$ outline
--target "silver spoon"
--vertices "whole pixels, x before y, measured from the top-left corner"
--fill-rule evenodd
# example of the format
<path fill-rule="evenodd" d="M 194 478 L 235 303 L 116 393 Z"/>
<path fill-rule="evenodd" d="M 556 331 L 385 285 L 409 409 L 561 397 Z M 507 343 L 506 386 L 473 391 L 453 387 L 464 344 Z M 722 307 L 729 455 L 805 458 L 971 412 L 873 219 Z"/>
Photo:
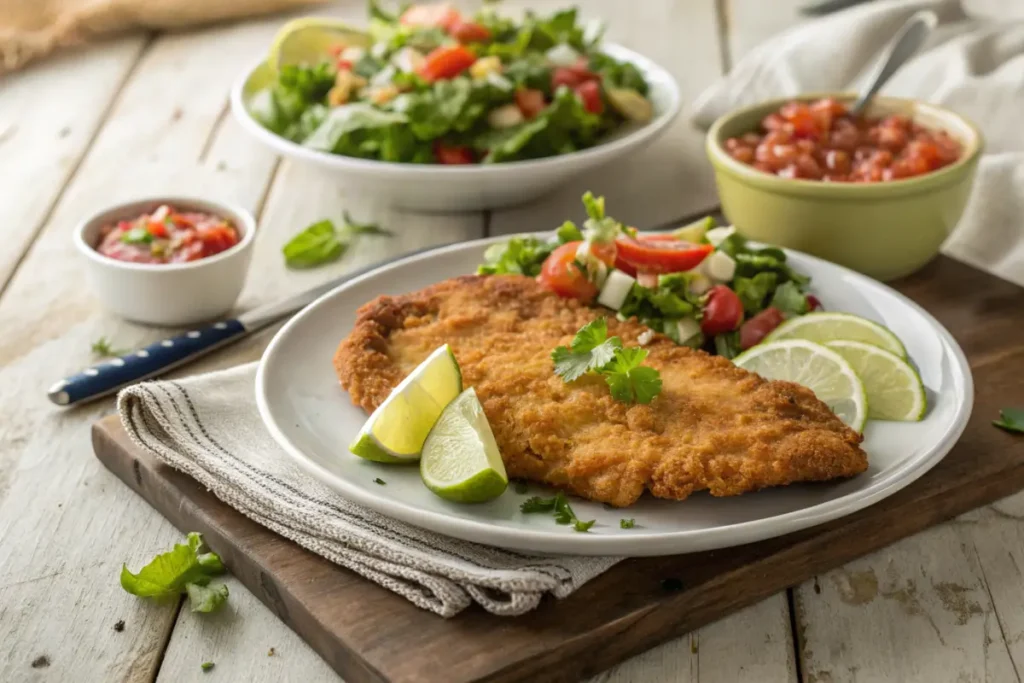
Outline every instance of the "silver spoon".
<path fill-rule="evenodd" d="M 938 23 L 938 16 L 931 10 L 922 10 L 910 17 L 882 56 L 868 85 L 860 94 L 857 99 L 851 106 L 849 111 L 852 116 L 857 117 L 863 112 L 879 89 L 892 77 L 901 66 L 918 52 Z"/>

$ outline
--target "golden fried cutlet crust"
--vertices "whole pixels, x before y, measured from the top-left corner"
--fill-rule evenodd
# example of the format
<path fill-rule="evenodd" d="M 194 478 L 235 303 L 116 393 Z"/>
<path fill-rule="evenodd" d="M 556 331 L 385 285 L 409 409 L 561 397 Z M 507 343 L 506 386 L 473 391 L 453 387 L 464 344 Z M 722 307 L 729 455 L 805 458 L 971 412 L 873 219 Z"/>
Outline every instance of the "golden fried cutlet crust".
<path fill-rule="evenodd" d="M 381 297 L 360 308 L 354 330 L 340 345 L 334 359 L 335 372 L 354 403 L 371 413 L 409 372 L 442 343 L 450 344 L 462 369 L 465 385 L 474 387 L 484 407 L 510 476 L 553 484 L 585 498 L 620 506 L 632 505 L 646 489 L 659 498 L 683 499 L 696 491 L 709 490 L 712 495 L 727 496 L 800 481 L 821 481 L 856 475 L 867 469 L 867 457 L 859 447 L 861 436 L 844 425 L 810 390 L 790 382 L 766 381 L 724 359 L 682 346 L 659 334 L 646 347 L 650 351 L 646 363 L 660 370 L 664 390 L 650 405 L 632 405 L 614 401 L 601 377 L 587 376 L 567 385 L 554 373 L 550 353 L 558 345 L 567 345 L 581 326 L 606 313 L 557 296 L 524 276 L 463 276 L 399 297 Z M 608 316 L 608 332 L 632 347 L 646 328 L 633 320 L 622 322 Z"/>

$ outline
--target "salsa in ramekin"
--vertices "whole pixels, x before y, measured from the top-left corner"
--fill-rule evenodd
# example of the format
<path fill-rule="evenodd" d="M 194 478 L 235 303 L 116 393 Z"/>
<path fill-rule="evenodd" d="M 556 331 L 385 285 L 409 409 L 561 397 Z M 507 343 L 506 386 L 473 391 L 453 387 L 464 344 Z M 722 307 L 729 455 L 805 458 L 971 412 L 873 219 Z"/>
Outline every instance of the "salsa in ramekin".
<path fill-rule="evenodd" d="M 894 114 L 879 118 L 850 116 L 846 105 L 833 98 L 824 98 L 813 102 L 790 101 L 761 120 L 761 130 L 725 140 L 725 149 L 731 157 L 764 172 L 782 177 L 831 182 L 883 182 L 923 175 L 956 162 L 962 154 L 961 144 L 945 131 L 925 129 L 905 115 Z"/>
<path fill-rule="evenodd" d="M 156 264 L 180 263 L 199 260 L 222 252 L 238 244 L 240 240 L 239 230 L 229 220 L 213 214 L 195 211 L 179 211 L 168 205 L 161 205 L 151 213 L 147 213 L 130 220 L 122 220 L 101 229 L 101 237 L 96 249 L 100 254 L 116 260 L 133 263 Z"/>

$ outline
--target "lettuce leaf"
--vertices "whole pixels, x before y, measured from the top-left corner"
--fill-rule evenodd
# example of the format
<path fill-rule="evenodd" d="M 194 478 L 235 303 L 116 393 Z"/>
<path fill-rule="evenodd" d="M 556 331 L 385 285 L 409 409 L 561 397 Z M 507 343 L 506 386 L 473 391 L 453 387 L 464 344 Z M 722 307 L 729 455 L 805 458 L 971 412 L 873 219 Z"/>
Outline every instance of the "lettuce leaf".
<path fill-rule="evenodd" d="M 123 564 L 119 582 L 127 592 L 137 596 L 165 600 L 187 593 L 193 604 L 193 611 L 209 612 L 220 606 L 227 599 L 227 586 L 206 587 L 211 577 L 223 573 L 224 567 L 219 556 L 207 550 L 200 534 L 193 532 L 188 534 L 186 544 L 176 544 L 170 551 L 158 555 L 137 573 L 133 573 Z"/>

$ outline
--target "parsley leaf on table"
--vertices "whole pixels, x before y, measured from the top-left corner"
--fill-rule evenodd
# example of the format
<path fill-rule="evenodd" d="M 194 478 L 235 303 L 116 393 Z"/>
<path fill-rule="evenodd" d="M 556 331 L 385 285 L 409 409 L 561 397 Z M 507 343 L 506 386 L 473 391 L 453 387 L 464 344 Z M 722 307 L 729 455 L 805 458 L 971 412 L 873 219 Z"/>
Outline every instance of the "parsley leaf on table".
<path fill-rule="evenodd" d="M 637 347 L 628 347 L 616 350 L 614 358 L 603 370 L 612 395 L 617 400 L 624 402 L 650 403 L 661 391 L 662 385 L 660 375 L 656 369 L 641 365 L 648 354 L 648 350 Z"/>
<path fill-rule="evenodd" d="M 340 230 L 335 225 L 333 221 L 326 219 L 317 222 L 309 226 L 286 243 L 282 249 L 287 267 L 298 268 L 310 268 L 331 262 L 341 257 L 350 245 L 354 237 L 367 234 L 391 236 L 391 233 L 376 224 L 354 222 L 348 213 L 343 212 L 344 221 Z"/>
<path fill-rule="evenodd" d="M 128 351 L 121 349 L 114 349 L 110 341 L 104 336 L 92 343 L 91 349 L 94 354 L 100 357 L 114 357 L 124 355 Z"/>
<path fill-rule="evenodd" d="M 992 422 L 994 425 L 1008 432 L 1020 433 L 1024 434 L 1024 409 L 1016 408 L 1004 408 L 1000 410 L 1000 419 Z"/>
<path fill-rule="evenodd" d="M 193 532 L 188 534 L 186 544 L 177 544 L 169 551 L 157 556 L 137 573 L 133 573 L 123 564 L 119 582 L 127 592 L 140 597 L 149 597 L 159 600 L 175 597 L 183 593 L 188 593 L 193 611 L 210 612 L 221 606 L 227 598 L 227 586 L 206 587 L 211 577 L 223 572 L 224 568 L 219 556 L 207 550 L 199 533 Z"/>
<path fill-rule="evenodd" d="M 635 524 L 635 519 L 631 518 L 624 518 L 620 520 L 620 528 L 627 529 L 634 528 Z"/>
<path fill-rule="evenodd" d="M 587 324 L 577 332 L 569 347 L 559 346 L 552 353 L 552 359 L 555 365 L 555 373 L 568 382 L 574 381 L 591 370 L 600 371 L 615 357 L 616 350 L 623 348 L 620 337 L 607 338 L 607 321 L 603 318 L 599 318 Z"/>
<path fill-rule="evenodd" d="M 215 665 L 213 662 L 206 661 L 201 664 L 201 668 L 203 672 L 207 672 L 213 669 Z"/>

